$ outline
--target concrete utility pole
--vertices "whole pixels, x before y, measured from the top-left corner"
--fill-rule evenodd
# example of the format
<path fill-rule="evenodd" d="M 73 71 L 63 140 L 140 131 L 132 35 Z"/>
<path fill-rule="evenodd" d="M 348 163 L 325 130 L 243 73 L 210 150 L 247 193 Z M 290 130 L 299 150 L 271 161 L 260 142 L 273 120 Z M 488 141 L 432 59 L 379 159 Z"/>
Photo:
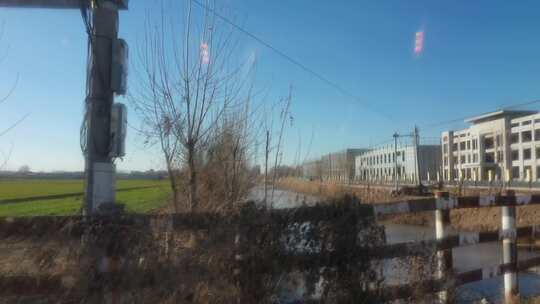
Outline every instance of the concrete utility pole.
<path fill-rule="evenodd" d="M 267 205 L 268 179 L 268 162 L 269 154 L 270 134 L 268 130 L 266 132 L 266 136 L 265 155 L 265 163 L 264 182 L 264 201 L 265 207 L 269 207 Z"/>
<path fill-rule="evenodd" d="M 111 83 L 112 41 L 118 37 L 118 10 L 112 5 L 103 5 L 93 10 L 93 29 L 90 50 L 92 54 L 89 71 L 89 94 L 87 102 L 87 134 L 85 170 L 86 179 L 85 186 L 85 215 L 91 215 L 97 213 L 101 203 L 114 203 L 115 197 L 115 168 L 109 153 L 110 142 L 111 110 L 114 99 Z M 109 1 L 104 3 L 111 4 Z"/>
<path fill-rule="evenodd" d="M 415 125 L 413 132 L 414 149 L 415 161 L 415 165 L 416 177 L 418 185 L 421 185 L 421 179 L 419 175 L 420 174 L 419 161 L 418 151 L 419 141 L 419 132 L 417 127 Z"/>
<path fill-rule="evenodd" d="M 419 132 L 417 127 L 415 125 L 413 132 L 409 134 L 398 134 L 397 132 L 393 134 L 394 140 L 394 144 L 396 156 L 395 167 L 395 171 L 396 171 L 394 175 L 396 180 L 395 185 L 397 191 L 398 189 L 397 172 L 397 139 L 400 137 L 410 137 L 413 139 L 413 143 L 415 163 L 415 169 L 416 179 L 419 185 L 421 184 L 419 163 L 418 149 L 419 143 Z"/>
<path fill-rule="evenodd" d="M 89 96 L 87 96 L 87 141 L 85 193 L 85 215 L 91 215 L 97 213 L 99 205 L 105 203 L 114 203 L 114 166 L 110 155 L 111 139 L 111 109 L 114 99 L 113 91 L 111 87 L 112 45 L 117 38 L 118 28 L 118 9 L 127 9 L 128 0 L 0 0 L 0 7 L 35 8 L 66 9 L 86 9 L 91 8 L 93 12 L 93 28 L 90 51 L 91 61 L 88 72 L 89 76 Z"/>
<path fill-rule="evenodd" d="M 394 166 L 395 164 L 394 173 L 394 177 L 395 189 L 396 193 L 399 189 L 398 172 L 398 166 L 397 162 L 398 158 L 397 153 L 397 140 L 399 136 L 399 135 L 397 132 L 393 134 L 394 140 Z"/>

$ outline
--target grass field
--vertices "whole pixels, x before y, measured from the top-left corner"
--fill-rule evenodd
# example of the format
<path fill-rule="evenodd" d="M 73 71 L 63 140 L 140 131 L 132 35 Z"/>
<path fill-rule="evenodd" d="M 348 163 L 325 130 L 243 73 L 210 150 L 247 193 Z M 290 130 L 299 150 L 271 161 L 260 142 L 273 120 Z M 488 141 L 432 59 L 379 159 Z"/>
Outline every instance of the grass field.
<path fill-rule="evenodd" d="M 72 215 L 79 214 L 82 204 L 82 195 L 76 193 L 83 192 L 83 180 L 0 180 L 0 202 L 0 216 L 21 216 L 44 215 Z M 118 180 L 116 186 L 117 190 L 116 201 L 126 204 L 126 211 L 134 213 L 148 213 L 164 206 L 167 202 L 170 195 L 170 189 L 166 181 L 146 180 Z M 47 196 L 69 194 L 71 193 L 76 194 L 65 198 L 46 198 Z M 28 198 L 28 201 L 16 202 L 9 202 L 9 200 L 21 199 Z M 131 188 L 145 187 L 140 189 L 133 189 Z M 41 197 L 37 200 L 32 198 Z"/>

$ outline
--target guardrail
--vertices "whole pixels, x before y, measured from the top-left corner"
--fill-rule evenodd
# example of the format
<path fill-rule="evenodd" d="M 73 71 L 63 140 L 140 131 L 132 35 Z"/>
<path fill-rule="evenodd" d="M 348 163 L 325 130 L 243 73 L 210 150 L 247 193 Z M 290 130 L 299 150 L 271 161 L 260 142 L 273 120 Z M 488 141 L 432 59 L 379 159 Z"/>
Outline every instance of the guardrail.
<path fill-rule="evenodd" d="M 226 216 L 211 213 L 164 215 L 127 215 L 89 219 L 75 216 L 65 217 L 0 218 L 0 238 L 23 236 L 32 238 L 51 237 L 47 231 L 55 230 L 57 238 L 79 238 L 88 233 L 88 228 L 98 222 L 101 227 L 110 225 L 143 231 L 158 231 L 167 233 L 182 230 L 221 229 L 223 233 L 235 235 L 234 276 L 245 285 L 246 271 L 245 265 L 257 260 L 258 246 L 254 239 L 268 223 L 274 223 L 284 228 L 291 223 L 318 222 L 328 222 L 349 240 L 350 247 L 338 249 L 306 252 L 281 252 L 278 259 L 285 261 L 292 267 L 305 270 L 315 267 L 331 267 L 367 258 L 375 260 L 421 255 L 430 249 L 437 254 L 437 266 L 435 278 L 414 282 L 380 290 L 374 290 L 367 287 L 366 292 L 373 293 L 382 301 L 410 297 L 413 289 L 436 294 L 442 303 L 450 299 L 449 293 L 457 286 L 498 276 L 504 276 L 504 297 L 509 304 L 519 295 L 517 272 L 540 265 L 540 257 L 518 262 L 516 240 L 521 237 L 535 237 L 540 230 L 540 226 L 516 227 L 515 206 L 540 204 L 540 195 L 530 194 L 516 196 L 514 191 L 508 190 L 499 194 L 480 196 L 450 197 L 448 192 L 438 192 L 432 197 L 369 205 L 353 201 L 340 207 L 323 205 L 283 210 L 256 210 L 251 207 L 249 221 L 244 213 Z M 379 216 L 426 212 L 434 212 L 436 239 L 390 244 L 367 244 L 359 242 L 355 223 L 366 218 L 375 219 Z M 452 248 L 494 241 L 502 241 L 503 264 L 454 274 L 452 262 Z M 468 233 L 449 234 L 450 210 L 469 208 L 497 208 L 502 208 L 502 228 L 498 230 Z M 64 290 L 62 277 L 51 276 L 47 278 L 17 277 L 0 275 L 0 294 L 11 294 L 19 292 L 60 292 Z M 140 274 L 150 278 L 133 286 L 122 284 L 122 289 L 157 286 L 158 279 L 135 269 L 122 269 L 112 267 L 109 271 L 113 277 Z M 264 212 L 265 216 L 263 222 L 256 212 Z M 244 298 L 241 302 L 248 303 L 253 298 Z M 14 286 L 26 286 L 22 290 Z"/>

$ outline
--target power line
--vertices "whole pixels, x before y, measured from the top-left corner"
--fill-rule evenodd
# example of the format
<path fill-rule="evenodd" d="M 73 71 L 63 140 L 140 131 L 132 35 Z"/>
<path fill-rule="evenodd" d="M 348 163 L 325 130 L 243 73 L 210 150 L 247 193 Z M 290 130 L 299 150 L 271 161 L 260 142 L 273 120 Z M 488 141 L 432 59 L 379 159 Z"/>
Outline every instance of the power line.
<path fill-rule="evenodd" d="M 312 69 L 278 49 L 262 39 L 243 28 L 227 18 L 206 5 L 197 0 L 190 0 L 205 10 L 209 11 L 229 25 L 253 39 L 259 43 L 273 51 L 291 63 L 296 66 L 337 90 L 344 95 L 361 103 L 367 108 L 389 120 L 393 119 L 387 114 L 375 109 L 369 104 L 364 102 L 358 97 L 335 82 Z"/>
<path fill-rule="evenodd" d="M 436 122 L 428 124 L 422 126 L 420 126 L 424 128 L 427 127 L 433 127 L 445 125 L 454 123 L 458 122 L 462 122 L 466 119 L 475 116 L 481 115 L 487 113 L 476 113 L 478 114 L 473 114 L 466 116 L 454 119 Z M 540 103 L 540 99 L 530 101 L 521 103 L 513 104 L 511 104 L 507 106 L 501 108 L 501 110 L 506 110 L 518 108 L 538 103 Z"/>
<path fill-rule="evenodd" d="M 512 109 L 521 107 L 533 104 L 538 103 L 540 102 L 540 99 L 536 99 L 538 100 L 533 100 L 531 101 L 518 104 L 511 105 L 509 106 L 503 107 L 503 109 Z"/>
<path fill-rule="evenodd" d="M 30 114 L 31 113 L 28 113 L 25 115 L 10 126 L 8 128 L 1 131 L 0 132 L 0 137 L 6 134 L 13 129 L 18 125 L 24 121 Z"/>

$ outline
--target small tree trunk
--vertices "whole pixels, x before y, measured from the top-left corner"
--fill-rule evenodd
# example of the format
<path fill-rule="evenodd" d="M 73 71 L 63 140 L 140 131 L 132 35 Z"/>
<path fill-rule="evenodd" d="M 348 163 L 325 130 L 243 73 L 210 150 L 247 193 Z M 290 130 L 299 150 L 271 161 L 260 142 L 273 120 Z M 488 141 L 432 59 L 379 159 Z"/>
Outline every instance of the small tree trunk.
<path fill-rule="evenodd" d="M 265 156 L 265 163 L 264 182 L 264 203 L 265 207 L 269 207 L 267 205 L 267 194 L 268 190 L 267 186 L 268 180 L 267 182 L 268 176 L 268 169 L 269 149 L 269 131 L 266 131 L 266 137 Z"/>
<path fill-rule="evenodd" d="M 166 158 L 167 167 L 167 171 L 169 176 L 169 180 L 171 188 L 173 195 L 173 200 L 175 214 L 179 212 L 178 204 L 179 198 L 178 188 L 176 176 L 174 175 L 175 173 L 169 160 L 167 159 Z"/>
<path fill-rule="evenodd" d="M 191 144 L 188 149 L 188 163 L 190 175 L 189 179 L 190 199 L 190 211 L 193 212 L 197 209 L 198 201 L 197 192 L 198 188 L 197 179 L 197 170 L 195 162 L 195 149 Z"/>

